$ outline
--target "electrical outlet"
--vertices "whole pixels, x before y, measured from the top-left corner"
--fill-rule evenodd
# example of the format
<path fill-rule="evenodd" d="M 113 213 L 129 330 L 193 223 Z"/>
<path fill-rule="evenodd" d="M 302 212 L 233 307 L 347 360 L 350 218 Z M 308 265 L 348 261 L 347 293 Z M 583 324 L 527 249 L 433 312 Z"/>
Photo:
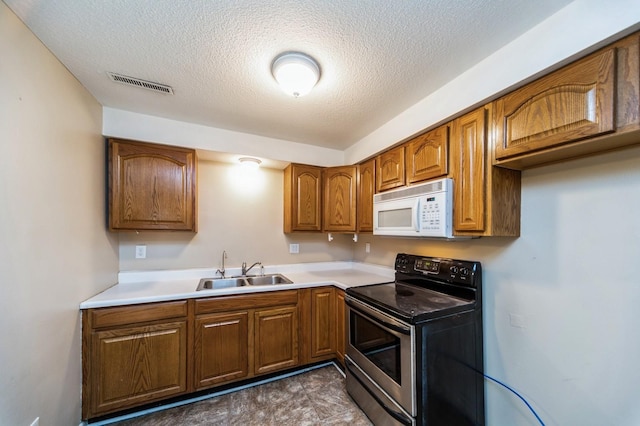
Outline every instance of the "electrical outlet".
<path fill-rule="evenodd" d="M 371 248 L 370 243 L 366 243 L 365 246 L 365 251 L 366 253 L 370 253 Z"/>
<path fill-rule="evenodd" d="M 289 253 L 292 254 L 298 254 L 299 252 L 299 244 L 290 244 L 289 247 Z"/>
<path fill-rule="evenodd" d="M 37 417 L 31 424 L 30 426 L 39 426 L 39 417 Z"/>
<path fill-rule="evenodd" d="M 135 258 L 138 259 L 142 259 L 146 258 L 146 245 L 136 245 L 135 252 Z"/>

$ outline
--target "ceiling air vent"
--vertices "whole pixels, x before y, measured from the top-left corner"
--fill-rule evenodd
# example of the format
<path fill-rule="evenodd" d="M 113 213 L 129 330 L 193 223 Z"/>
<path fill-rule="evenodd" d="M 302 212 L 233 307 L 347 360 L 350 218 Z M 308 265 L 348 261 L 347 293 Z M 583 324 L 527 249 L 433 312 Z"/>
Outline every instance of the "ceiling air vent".
<path fill-rule="evenodd" d="M 110 72 L 106 72 L 112 81 L 119 83 L 142 88 L 165 94 L 173 94 L 173 89 L 169 86 L 163 84 L 147 81 L 140 79 L 132 77 L 126 76 Z"/>

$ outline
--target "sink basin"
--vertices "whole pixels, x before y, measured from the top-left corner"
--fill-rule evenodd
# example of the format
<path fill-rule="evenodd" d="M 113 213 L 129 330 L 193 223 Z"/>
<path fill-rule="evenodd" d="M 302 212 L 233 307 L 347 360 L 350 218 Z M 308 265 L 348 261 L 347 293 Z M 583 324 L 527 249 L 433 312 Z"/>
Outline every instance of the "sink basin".
<path fill-rule="evenodd" d="M 243 278 L 202 278 L 197 286 L 196 291 L 204 290 L 230 288 L 239 287 L 247 285 L 247 281 Z"/>
<path fill-rule="evenodd" d="M 293 282 L 281 274 L 267 274 L 269 275 L 247 277 L 246 279 L 249 285 L 266 285 L 285 284 L 289 284 Z"/>
<path fill-rule="evenodd" d="M 266 285 L 289 284 L 293 282 L 281 274 L 269 274 L 265 275 L 237 276 L 229 278 L 205 278 L 201 279 L 195 291 L 217 289 L 232 288 L 250 285 L 261 286 Z"/>

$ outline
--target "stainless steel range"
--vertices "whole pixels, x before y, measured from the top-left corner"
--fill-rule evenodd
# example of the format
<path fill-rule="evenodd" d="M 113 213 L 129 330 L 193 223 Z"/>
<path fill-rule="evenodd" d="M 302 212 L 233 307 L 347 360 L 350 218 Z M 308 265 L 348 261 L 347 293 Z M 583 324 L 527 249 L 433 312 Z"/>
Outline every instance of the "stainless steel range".
<path fill-rule="evenodd" d="M 346 357 L 347 389 L 350 395 L 376 425 L 484 425 L 483 339 L 482 334 L 482 275 L 480 262 L 436 258 L 398 253 L 395 263 L 395 282 L 348 288 L 345 299 L 347 308 L 346 327 L 348 331 Z"/>

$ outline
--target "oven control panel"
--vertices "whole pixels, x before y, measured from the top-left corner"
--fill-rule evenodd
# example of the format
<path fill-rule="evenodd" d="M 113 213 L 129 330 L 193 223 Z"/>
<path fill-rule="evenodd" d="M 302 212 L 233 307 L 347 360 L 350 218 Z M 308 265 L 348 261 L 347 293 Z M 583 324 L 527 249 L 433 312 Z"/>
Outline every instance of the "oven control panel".
<path fill-rule="evenodd" d="M 396 272 L 408 275 L 428 277 L 435 280 L 439 280 L 471 287 L 476 287 L 476 274 L 480 268 L 479 262 L 411 255 L 401 253 L 397 255 L 395 265 Z"/>

